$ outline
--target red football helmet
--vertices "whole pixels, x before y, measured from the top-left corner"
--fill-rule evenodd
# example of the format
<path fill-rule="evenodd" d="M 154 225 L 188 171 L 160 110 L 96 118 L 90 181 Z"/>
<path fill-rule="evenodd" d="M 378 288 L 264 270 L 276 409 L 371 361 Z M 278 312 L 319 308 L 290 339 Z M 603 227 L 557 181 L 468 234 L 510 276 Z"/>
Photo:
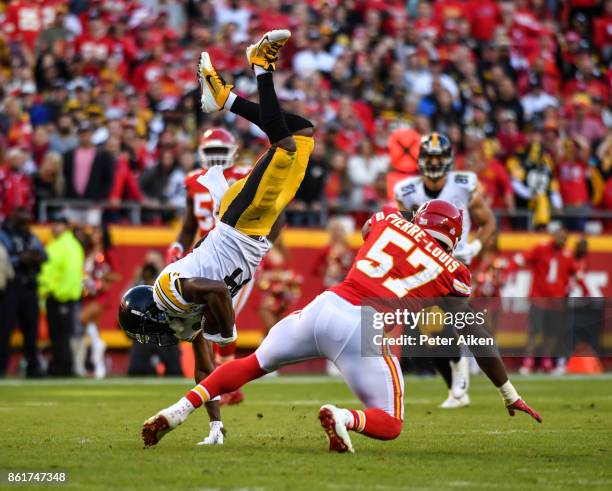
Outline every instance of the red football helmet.
<path fill-rule="evenodd" d="M 230 132 L 223 128 L 218 128 L 207 129 L 201 137 L 198 148 L 198 153 L 202 166 L 207 169 L 220 164 L 224 169 L 234 165 L 234 159 L 238 148 L 235 138 Z"/>
<path fill-rule="evenodd" d="M 453 251 L 462 236 L 463 219 L 461 210 L 449 202 L 438 199 L 433 199 L 422 204 L 416 212 L 413 218 L 413 222 L 429 233 L 433 237 L 447 246 L 449 251 Z"/>

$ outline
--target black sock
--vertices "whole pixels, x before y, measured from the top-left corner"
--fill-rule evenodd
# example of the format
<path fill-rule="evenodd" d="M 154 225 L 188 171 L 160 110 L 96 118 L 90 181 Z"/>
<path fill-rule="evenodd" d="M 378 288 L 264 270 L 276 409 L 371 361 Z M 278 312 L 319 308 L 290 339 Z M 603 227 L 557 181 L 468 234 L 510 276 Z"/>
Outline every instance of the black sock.
<path fill-rule="evenodd" d="M 259 104 L 261 127 L 268 137 L 271 145 L 287 137 L 291 136 L 285 120 L 275 91 L 272 73 L 268 72 L 257 76 L 257 83 L 260 103 Z"/>
<path fill-rule="evenodd" d="M 445 357 L 434 356 L 433 361 L 434 365 L 444 380 L 448 388 L 450 389 L 452 384 L 452 374 L 450 366 L 450 358 Z"/>
<path fill-rule="evenodd" d="M 260 117 L 260 109 L 258 104 L 247 99 L 237 96 L 229 110 L 236 115 L 240 116 L 263 129 Z M 314 126 L 311 121 L 299 115 L 290 112 L 282 111 L 287 127 L 292 134 L 302 129 L 311 128 Z"/>

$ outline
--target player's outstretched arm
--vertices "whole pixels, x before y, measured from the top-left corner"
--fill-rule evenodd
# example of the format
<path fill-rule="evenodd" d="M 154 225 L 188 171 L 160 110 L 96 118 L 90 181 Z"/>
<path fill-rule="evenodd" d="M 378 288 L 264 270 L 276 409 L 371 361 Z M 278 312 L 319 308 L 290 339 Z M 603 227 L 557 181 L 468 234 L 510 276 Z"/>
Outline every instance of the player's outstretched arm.
<path fill-rule="evenodd" d="M 227 286 L 224 282 L 205 278 L 182 278 L 180 281 L 182 296 L 189 302 L 197 304 L 206 304 L 219 328 L 219 333 L 222 339 L 235 339 L 234 332 L 235 316 L 231 297 Z"/>
<path fill-rule="evenodd" d="M 510 415 L 514 417 L 515 411 L 521 411 L 527 413 L 538 422 L 542 422 L 541 416 L 534 410 L 525 403 L 509 380 L 506 370 L 495 343 L 492 337 L 485 327 L 474 323 L 466 323 L 465 327 L 458 331 L 462 334 L 488 341 L 481 344 L 473 344 L 470 348 L 479 366 L 499 391 L 506 407 Z M 447 303 L 447 310 L 458 312 L 471 312 L 472 310 L 466 298 L 458 298 L 454 297 Z"/>

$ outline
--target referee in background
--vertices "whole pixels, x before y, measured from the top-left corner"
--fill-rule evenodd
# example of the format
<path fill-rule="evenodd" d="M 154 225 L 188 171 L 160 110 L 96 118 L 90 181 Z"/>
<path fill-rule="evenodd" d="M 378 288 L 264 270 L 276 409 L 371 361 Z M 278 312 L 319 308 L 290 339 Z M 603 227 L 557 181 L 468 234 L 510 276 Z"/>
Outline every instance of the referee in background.
<path fill-rule="evenodd" d="M 82 246 L 68 226 L 68 222 L 65 217 L 58 217 L 52 225 L 52 241 L 47 245 L 46 250 L 48 261 L 44 263 L 39 279 L 41 296 L 46 299 L 47 317 L 52 355 L 47 373 L 52 376 L 70 376 L 74 375 L 72 354 L 70 340 L 76 330 L 78 319 L 78 308 L 81 297 L 84 272 L 84 251 Z"/>

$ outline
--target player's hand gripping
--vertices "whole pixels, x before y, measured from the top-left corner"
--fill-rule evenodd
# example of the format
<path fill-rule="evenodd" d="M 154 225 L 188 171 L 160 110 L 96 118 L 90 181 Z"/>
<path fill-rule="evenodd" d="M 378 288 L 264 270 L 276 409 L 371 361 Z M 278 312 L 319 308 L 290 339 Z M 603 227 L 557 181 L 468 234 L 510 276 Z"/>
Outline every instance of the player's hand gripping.
<path fill-rule="evenodd" d="M 539 413 L 533 409 L 528 405 L 527 405 L 523 399 L 520 398 L 510 404 L 506 405 L 506 407 L 510 415 L 510 416 L 514 416 L 516 411 L 521 411 L 526 413 L 530 415 L 534 419 L 541 424 L 542 419 Z"/>

